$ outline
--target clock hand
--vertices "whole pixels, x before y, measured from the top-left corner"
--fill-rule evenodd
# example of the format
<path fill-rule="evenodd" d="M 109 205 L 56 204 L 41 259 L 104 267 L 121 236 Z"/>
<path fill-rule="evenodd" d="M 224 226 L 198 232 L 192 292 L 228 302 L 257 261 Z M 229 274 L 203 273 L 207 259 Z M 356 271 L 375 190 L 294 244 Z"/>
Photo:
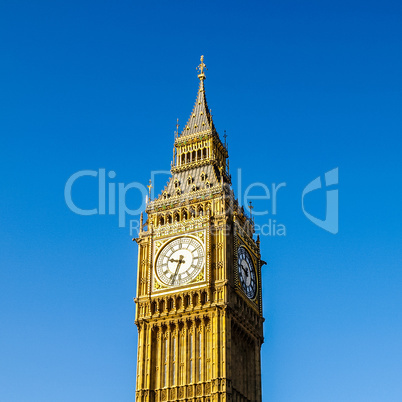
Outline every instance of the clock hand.
<path fill-rule="evenodd" d="M 170 259 L 171 262 L 177 262 L 177 265 L 175 273 L 172 278 L 171 283 L 171 285 L 173 285 L 177 275 L 180 268 L 180 265 L 185 262 L 182 255 L 181 254 L 179 260 Z"/>

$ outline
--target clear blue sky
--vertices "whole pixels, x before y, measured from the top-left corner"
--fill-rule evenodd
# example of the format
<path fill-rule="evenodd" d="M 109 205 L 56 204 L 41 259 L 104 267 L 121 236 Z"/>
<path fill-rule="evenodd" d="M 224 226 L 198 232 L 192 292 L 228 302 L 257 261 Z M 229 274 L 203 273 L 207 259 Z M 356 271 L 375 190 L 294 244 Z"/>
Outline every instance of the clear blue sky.
<path fill-rule="evenodd" d="M 262 1 L 258 2 L 218 1 L 5 1 L 0 2 L 0 162 L 1 166 L 0 229 L 0 401 L 5 402 L 126 402 L 134 400 L 137 337 L 134 322 L 134 304 L 137 250 L 127 227 L 119 229 L 116 215 L 78 216 L 68 209 L 64 200 L 64 186 L 71 174 L 83 169 L 116 171 L 115 183 L 148 182 L 152 170 L 169 169 L 176 118 L 183 125 L 191 112 L 197 89 L 196 67 L 201 54 L 205 54 L 207 98 L 219 133 L 227 129 L 231 171 L 235 180 L 237 169 L 241 167 L 244 187 L 254 182 L 287 184 L 278 194 L 277 221 L 286 225 L 287 236 L 263 236 L 261 245 L 263 257 L 268 263 L 263 272 L 265 339 L 263 347 L 263 400 L 274 402 L 392 402 L 402 401 L 402 291 L 401 251 L 402 5 L 396 1 Z M 314 225 L 302 214 L 301 191 L 311 180 L 339 166 L 339 234 L 333 235 Z M 84 178 L 74 187 L 73 198 L 82 208 L 95 208 L 98 198 L 95 178 Z M 305 204 L 310 213 L 323 217 L 325 194 L 317 191 Z M 141 205 L 139 194 L 133 190 L 127 200 L 131 209 Z M 254 202 L 257 210 L 266 207 L 262 200 Z M 258 224 L 266 224 L 268 216 L 257 217 Z M 164 181 L 155 185 L 160 192 Z"/>

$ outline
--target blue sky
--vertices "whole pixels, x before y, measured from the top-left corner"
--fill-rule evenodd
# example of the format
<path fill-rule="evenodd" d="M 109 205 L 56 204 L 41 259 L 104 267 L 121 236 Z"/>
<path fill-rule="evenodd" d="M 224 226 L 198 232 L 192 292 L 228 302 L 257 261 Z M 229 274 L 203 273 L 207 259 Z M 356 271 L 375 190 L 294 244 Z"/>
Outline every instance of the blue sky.
<path fill-rule="evenodd" d="M 116 171 L 113 183 L 148 183 L 152 170 L 169 170 L 176 118 L 184 125 L 191 111 L 198 86 L 195 69 L 203 53 L 207 67 L 207 98 L 220 134 L 227 130 L 231 171 L 235 184 L 240 168 L 243 189 L 254 182 L 287 184 L 278 193 L 277 215 L 256 217 L 257 224 L 267 224 L 269 217 L 286 226 L 286 236 L 263 236 L 261 242 L 263 257 L 268 263 L 263 272 L 265 342 L 262 349 L 263 400 L 277 402 L 390 402 L 402 400 L 401 205 L 400 174 L 401 170 L 402 86 L 402 8 L 400 2 L 348 1 L 214 2 L 174 1 L 144 2 L 122 1 L 1 1 L 0 6 L 0 131 L 1 135 L 0 260 L 0 400 L 5 402 L 134 401 L 137 329 L 133 323 L 137 249 L 127 226 L 119 229 L 117 215 L 78 216 L 68 209 L 64 200 L 64 185 L 72 174 L 83 169 Z M 338 166 L 339 170 L 339 234 L 333 235 L 316 226 L 304 216 L 301 206 L 301 192 L 311 180 Z M 86 177 L 74 187 L 73 198 L 82 208 L 97 208 L 97 181 Z M 306 198 L 306 210 L 323 220 L 326 193 L 319 191 Z M 126 195 L 129 208 L 139 208 L 142 199 L 135 189 Z M 265 200 L 254 201 L 256 210 L 266 209 Z M 156 182 L 157 192 L 163 188 L 165 177 Z"/>

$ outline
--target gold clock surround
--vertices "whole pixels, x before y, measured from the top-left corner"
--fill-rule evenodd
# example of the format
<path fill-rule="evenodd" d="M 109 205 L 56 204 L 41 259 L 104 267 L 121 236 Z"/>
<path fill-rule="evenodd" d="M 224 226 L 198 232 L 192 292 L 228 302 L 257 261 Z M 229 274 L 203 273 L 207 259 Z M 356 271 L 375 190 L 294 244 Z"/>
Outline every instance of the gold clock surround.
<path fill-rule="evenodd" d="M 154 260 L 154 274 L 153 278 L 154 290 L 167 289 L 174 289 L 183 286 L 187 286 L 192 283 L 197 283 L 202 281 L 205 277 L 206 262 L 205 243 L 205 230 L 199 232 L 191 233 L 166 239 L 163 244 L 159 241 L 154 242 L 155 257 Z M 180 263 L 178 259 L 184 253 L 184 265 L 177 271 L 178 276 L 183 274 L 183 270 L 185 276 L 172 283 L 175 269 L 174 264 Z M 193 263 L 196 260 L 194 269 L 190 268 L 194 265 L 190 264 L 186 260 L 191 257 Z M 163 266 L 170 276 L 163 275 Z M 172 252 L 167 255 L 163 253 L 171 248 Z M 164 261 L 160 261 L 162 257 Z M 166 263 L 162 266 L 162 262 Z M 181 244 L 183 247 L 178 246 Z"/>

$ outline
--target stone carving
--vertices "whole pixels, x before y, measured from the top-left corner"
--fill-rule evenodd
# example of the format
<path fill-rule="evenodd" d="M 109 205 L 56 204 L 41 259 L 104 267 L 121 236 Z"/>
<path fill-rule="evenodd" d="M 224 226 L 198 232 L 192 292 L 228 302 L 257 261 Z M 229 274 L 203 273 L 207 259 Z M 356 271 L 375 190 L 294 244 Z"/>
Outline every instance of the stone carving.
<path fill-rule="evenodd" d="M 162 289 L 166 289 L 168 287 L 164 285 L 163 285 L 160 283 L 155 279 L 154 280 L 154 289 L 158 290 Z"/>

